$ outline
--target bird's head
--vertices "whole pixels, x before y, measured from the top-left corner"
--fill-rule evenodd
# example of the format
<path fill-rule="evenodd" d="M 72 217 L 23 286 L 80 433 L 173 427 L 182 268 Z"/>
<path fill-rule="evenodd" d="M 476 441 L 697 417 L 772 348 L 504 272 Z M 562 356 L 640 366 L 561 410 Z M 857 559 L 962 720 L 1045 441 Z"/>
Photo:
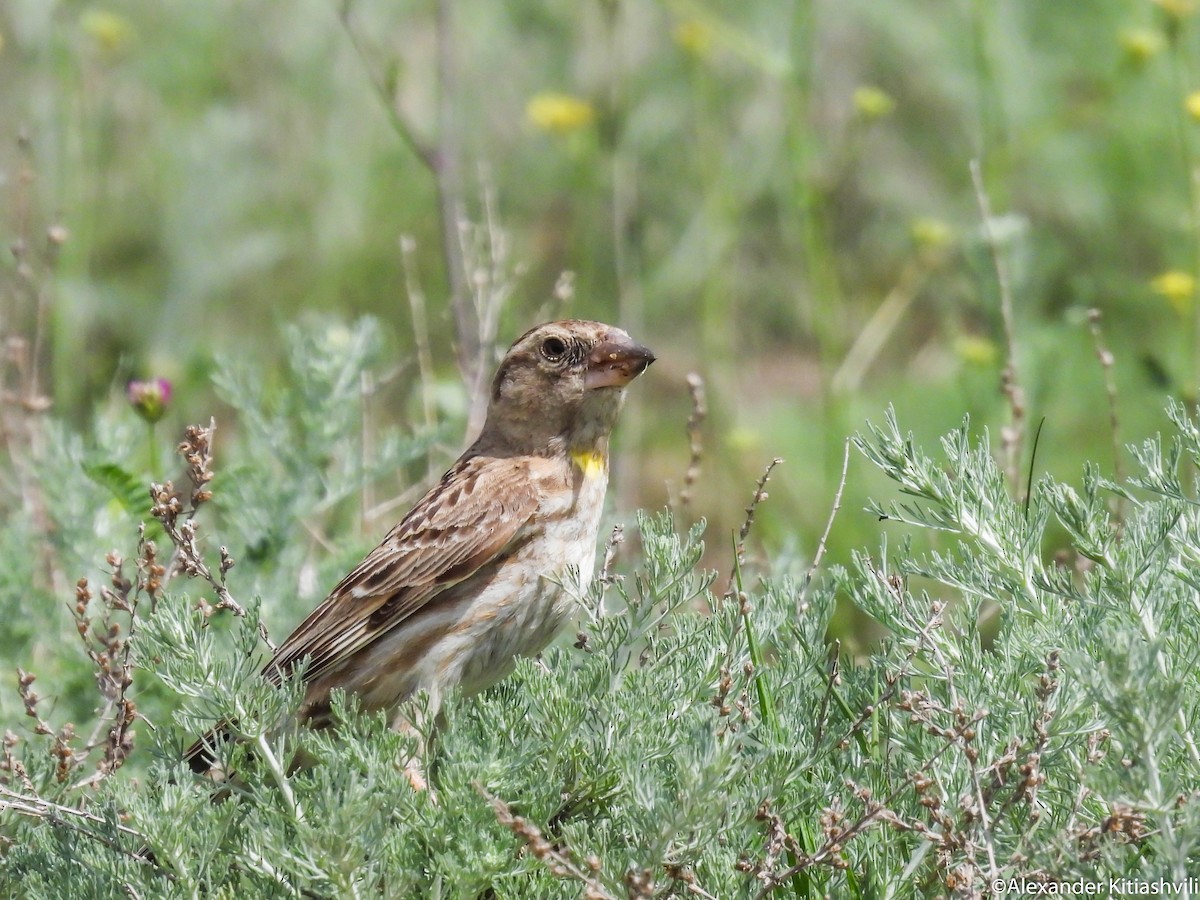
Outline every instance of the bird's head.
<path fill-rule="evenodd" d="M 624 399 L 624 388 L 656 359 L 651 351 L 633 341 L 624 330 L 597 322 L 566 320 L 539 325 L 522 335 L 507 352 L 493 380 L 487 420 L 481 440 L 487 438 L 519 452 L 549 454 L 560 448 L 569 450 L 593 446 L 606 439 L 617 419 Z"/>

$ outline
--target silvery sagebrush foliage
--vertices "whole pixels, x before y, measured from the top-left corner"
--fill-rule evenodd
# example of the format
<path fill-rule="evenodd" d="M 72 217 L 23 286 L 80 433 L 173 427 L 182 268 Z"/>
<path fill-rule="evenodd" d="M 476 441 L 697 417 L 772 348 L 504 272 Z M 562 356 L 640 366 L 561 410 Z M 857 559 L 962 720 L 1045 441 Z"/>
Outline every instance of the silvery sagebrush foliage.
<path fill-rule="evenodd" d="M 502 897 L 985 896 L 996 877 L 1065 879 L 1101 875 L 1183 878 L 1196 861 L 1196 671 L 1199 529 L 1192 465 L 1200 459 L 1200 427 L 1177 406 L 1171 410 L 1179 435 L 1136 448 L 1137 475 L 1117 486 L 1086 465 L 1078 488 L 1043 479 L 1018 502 L 987 447 L 963 425 L 927 456 L 890 416 L 855 440 L 862 453 L 896 483 L 904 499 L 878 507 L 882 546 L 813 581 L 767 572 L 757 579 L 738 561 L 726 591 L 701 569 L 702 524 L 681 533 L 668 514 L 638 516 L 638 552 L 622 554 L 580 599 L 579 629 L 479 697 L 451 699 L 425 744 L 432 791 L 414 792 L 403 765 L 421 743 L 339 699 L 337 732 L 286 728 L 298 691 L 269 689 L 258 677 L 266 638 L 318 598 L 301 598 L 294 570 L 312 564 L 302 511 L 352 497 L 371 466 L 354 466 L 353 413 L 370 334 L 352 329 L 337 347 L 300 332 L 293 364 L 307 400 L 293 408 L 244 374 L 223 374 L 222 387 L 242 412 L 231 465 L 210 467 L 211 433 L 189 430 L 183 498 L 155 521 L 127 560 L 110 554 L 105 577 L 77 587 L 75 610 L 45 643 L 38 687 L 62 700 L 54 706 L 25 679 L 9 703 L 0 815 L 0 893 L 37 897 L 277 896 Z M 840 659 L 825 637 L 837 601 L 854 602 L 886 627 L 889 636 L 863 659 Z M 239 739 L 220 748 L 230 777 L 221 785 L 193 776 L 179 760 L 186 742 L 218 721 L 230 722 Z M 202 507 L 199 545 L 210 579 L 171 577 L 166 564 L 173 539 Z M 66 505 L 70 478 L 91 498 L 98 484 L 77 467 L 85 442 L 65 440 L 49 461 Z M 134 522 L 108 508 L 112 528 L 72 526 L 77 553 Z M 398 443 L 389 464 L 421 454 L 425 440 Z M 85 655 L 60 648 L 62 631 L 83 635 Z M 276 526 L 269 545 L 251 540 L 264 516 Z M 17 528 L 3 543 L 14 554 L 30 544 Z M 266 452 L 273 433 L 290 436 L 280 454 Z M 318 565 L 327 584 L 345 559 Z M 915 552 L 909 539 L 924 533 L 930 550 Z"/>

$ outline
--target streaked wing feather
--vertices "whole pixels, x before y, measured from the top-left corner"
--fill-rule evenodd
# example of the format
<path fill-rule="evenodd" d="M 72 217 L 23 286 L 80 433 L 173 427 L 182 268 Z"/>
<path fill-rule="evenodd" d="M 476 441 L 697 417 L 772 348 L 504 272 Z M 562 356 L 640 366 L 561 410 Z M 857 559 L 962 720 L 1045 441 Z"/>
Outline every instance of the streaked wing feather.
<path fill-rule="evenodd" d="M 503 551 L 518 535 L 537 509 L 537 496 L 524 464 L 510 458 L 475 457 L 458 461 L 369 555 L 332 590 L 328 598 L 304 620 L 279 647 L 263 673 L 274 682 L 306 657 L 312 659 L 305 676 L 310 681 L 365 647 L 453 585 L 459 583 Z"/>

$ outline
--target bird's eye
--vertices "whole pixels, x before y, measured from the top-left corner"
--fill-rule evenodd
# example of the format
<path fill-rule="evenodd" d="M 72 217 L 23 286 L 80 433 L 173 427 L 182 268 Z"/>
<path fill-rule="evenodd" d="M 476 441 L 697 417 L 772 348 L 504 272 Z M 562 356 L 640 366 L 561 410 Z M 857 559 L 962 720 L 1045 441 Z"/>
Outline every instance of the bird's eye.
<path fill-rule="evenodd" d="M 549 337 L 544 340 L 541 345 L 541 352 L 545 359 L 551 362 L 556 362 L 562 359 L 567 351 L 567 345 L 563 340 L 557 337 Z"/>

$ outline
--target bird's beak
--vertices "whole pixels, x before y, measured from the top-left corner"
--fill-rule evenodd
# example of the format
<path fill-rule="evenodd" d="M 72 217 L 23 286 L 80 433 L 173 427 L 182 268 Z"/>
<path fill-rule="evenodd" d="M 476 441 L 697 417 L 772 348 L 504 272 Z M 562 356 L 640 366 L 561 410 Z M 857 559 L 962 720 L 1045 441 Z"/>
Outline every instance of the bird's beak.
<path fill-rule="evenodd" d="M 621 334 L 599 343 L 589 355 L 584 387 L 588 390 L 610 387 L 623 387 L 643 372 L 656 358 L 648 348 L 635 343 L 625 335 Z"/>

